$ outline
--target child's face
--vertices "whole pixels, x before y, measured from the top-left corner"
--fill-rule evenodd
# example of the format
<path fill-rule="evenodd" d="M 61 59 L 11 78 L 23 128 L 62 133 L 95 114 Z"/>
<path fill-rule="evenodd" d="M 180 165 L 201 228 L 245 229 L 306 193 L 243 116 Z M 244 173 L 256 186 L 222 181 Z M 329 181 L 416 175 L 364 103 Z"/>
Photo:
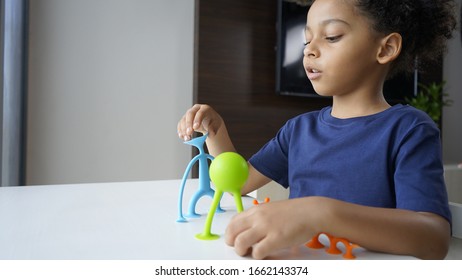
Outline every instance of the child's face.
<path fill-rule="evenodd" d="M 305 34 L 307 44 L 304 50 L 304 58 L 303 62 L 306 73 L 317 93 L 324 96 L 336 96 L 348 94 L 363 90 L 370 90 L 372 78 L 377 74 L 379 64 L 376 58 L 379 51 L 380 41 L 380 36 L 372 31 L 369 21 L 362 15 L 358 13 L 353 5 L 354 0 L 315 0 L 307 15 L 307 24 Z"/>

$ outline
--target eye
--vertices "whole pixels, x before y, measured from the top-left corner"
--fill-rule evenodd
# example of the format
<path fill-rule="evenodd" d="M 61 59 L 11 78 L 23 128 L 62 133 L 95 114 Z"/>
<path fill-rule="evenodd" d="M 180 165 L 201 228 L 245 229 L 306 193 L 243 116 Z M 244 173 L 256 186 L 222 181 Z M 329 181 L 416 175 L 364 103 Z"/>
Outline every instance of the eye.
<path fill-rule="evenodd" d="M 310 42 L 307 42 L 303 43 L 304 46 L 306 46 L 310 44 Z"/>
<path fill-rule="evenodd" d="M 339 41 L 342 37 L 342 35 L 339 35 L 335 36 L 329 36 L 325 37 L 325 41 L 326 39 L 329 43 L 333 43 Z"/>

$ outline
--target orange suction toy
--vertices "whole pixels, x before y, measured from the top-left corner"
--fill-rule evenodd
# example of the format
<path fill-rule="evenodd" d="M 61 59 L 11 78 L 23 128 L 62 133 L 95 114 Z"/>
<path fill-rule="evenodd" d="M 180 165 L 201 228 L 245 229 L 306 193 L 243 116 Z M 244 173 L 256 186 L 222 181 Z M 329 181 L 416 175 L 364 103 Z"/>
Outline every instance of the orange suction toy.
<path fill-rule="evenodd" d="M 326 249 L 326 252 L 330 254 L 341 254 L 342 252 L 337 246 L 338 243 L 343 243 L 346 249 L 345 253 L 343 254 L 343 258 L 348 259 L 355 259 L 356 257 L 352 252 L 354 248 L 361 247 L 357 244 L 355 244 L 350 242 L 346 239 L 345 238 L 335 237 L 329 234 L 326 233 L 320 233 L 316 235 L 316 236 L 312 238 L 312 240 L 305 244 L 305 246 L 314 249 L 318 249 L 326 247 L 319 241 L 319 236 L 322 234 L 326 235 L 328 237 L 330 245 L 328 249 Z"/>
<path fill-rule="evenodd" d="M 260 204 L 257 199 L 254 199 L 253 202 L 254 205 L 259 205 Z M 264 200 L 264 203 L 266 203 L 270 202 L 270 198 L 266 197 Z"/>

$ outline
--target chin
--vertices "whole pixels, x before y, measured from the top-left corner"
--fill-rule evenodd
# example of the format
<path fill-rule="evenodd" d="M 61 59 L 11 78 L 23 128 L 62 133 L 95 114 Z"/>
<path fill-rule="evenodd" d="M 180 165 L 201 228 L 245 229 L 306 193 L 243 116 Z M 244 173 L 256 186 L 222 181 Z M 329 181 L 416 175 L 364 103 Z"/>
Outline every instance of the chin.
<path fill-rule="evenodd" d="M 332 97 L 333 95 L 332 94 L 328 94 L 321 92 L 316 91 L 317 94 L 322 97 Z"/>
<path fill-rule="evenodd" d="M 331 94 L 329 91 L 323 90 L 318 87 L 317 87 L 312 83 L 313 88 L 314 90 L 319 96 L 324 97 L 331 97 L 335 94 Z"/>

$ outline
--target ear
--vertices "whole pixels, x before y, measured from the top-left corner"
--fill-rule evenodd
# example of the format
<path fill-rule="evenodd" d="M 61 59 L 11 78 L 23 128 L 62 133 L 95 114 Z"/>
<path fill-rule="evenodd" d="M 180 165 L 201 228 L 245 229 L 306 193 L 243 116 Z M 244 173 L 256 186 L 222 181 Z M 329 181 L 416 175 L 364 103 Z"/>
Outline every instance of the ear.
<path fill-rule="evenodd" d="M 391 62 L 395 60 L 399 55 L 401 51 L 402 45 L 402 38 L 400 34 L 398 33 L 392 33 L 381 39 L 380 46 L 380 47 L 377 54 L 377 61 L 381 64 L 386 64 Z"/>

